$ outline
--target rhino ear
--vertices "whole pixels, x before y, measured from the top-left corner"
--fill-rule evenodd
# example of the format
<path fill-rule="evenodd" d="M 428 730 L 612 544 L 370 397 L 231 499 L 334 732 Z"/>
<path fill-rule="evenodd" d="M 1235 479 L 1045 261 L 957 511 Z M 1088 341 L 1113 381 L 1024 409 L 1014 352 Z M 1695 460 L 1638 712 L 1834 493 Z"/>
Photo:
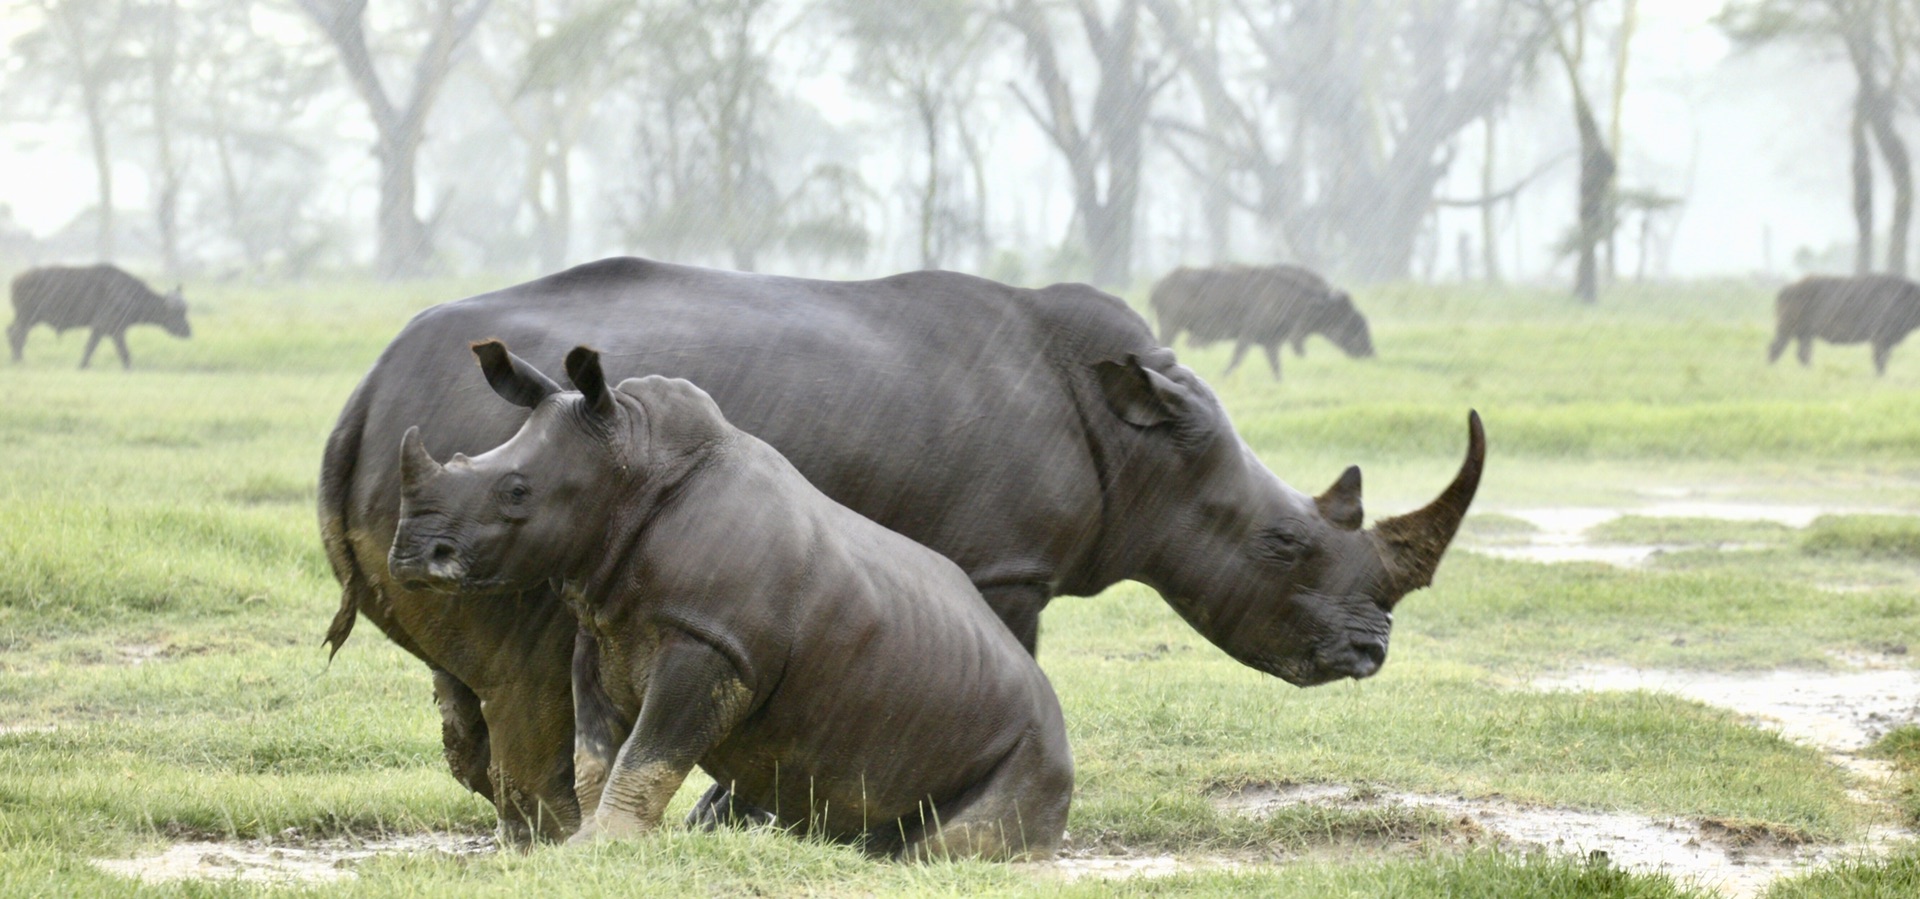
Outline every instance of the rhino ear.
<path fill-rule="evenodd" d="M 1141 363 L 1137 355 L 1129 354 L 1124 362 L 1102 361 L 1094 366 L 1103 396 L 1111 410 L 1123 420 L 1140 427 L 1150 427 L 1179 419 L 1189 406 L 1189 390 Z"/>
<path fill-rule="evenodd" d="M 586 346 L 577 346 L 566 356 L 565 365 L 568 376 L 576 388 L 580 390 L 590 411 L 597 415 L 604 416 L 611 414 L 614 408 L 614 402 L 610 394 L 598 351 Z"/>
<path fill-rule="evenodd" d="M 533 408 L 548 396 L 561 390 L 557 384 L 526 362 L 510 352 L 504 343 L 495 338 L 471 344 L 470 348 L 477 358 L 490 385 L 498 395 L 510 402 L 526 408 Z"/>
<path fill-rule="evenodd" d="M 1363 521 L 1364 513 L 1361 498 L 1362 486 L 1361 469 L 1357 466 L 1349 466 L 1331 487 L 1315 499 L 1315 503 L 1323 518 L 1336 527 L 1346 530 L 1358 530 Z"/>

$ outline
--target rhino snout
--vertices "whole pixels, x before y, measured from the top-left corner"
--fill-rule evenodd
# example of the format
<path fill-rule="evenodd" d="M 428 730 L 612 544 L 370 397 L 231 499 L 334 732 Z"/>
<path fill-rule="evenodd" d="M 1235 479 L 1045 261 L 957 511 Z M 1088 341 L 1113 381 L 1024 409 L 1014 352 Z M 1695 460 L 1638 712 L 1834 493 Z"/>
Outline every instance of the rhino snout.
<path fill-rule="evenodd" d="M 455 587 L 467 576 L 467 567 L 453 542 L 443 538 L 431 538 L 417 541 L 416 545 L 404 548 L 397 544 L 389 554 L 389 567 L 391 576 L 409 590 L 426 590 Z"/>

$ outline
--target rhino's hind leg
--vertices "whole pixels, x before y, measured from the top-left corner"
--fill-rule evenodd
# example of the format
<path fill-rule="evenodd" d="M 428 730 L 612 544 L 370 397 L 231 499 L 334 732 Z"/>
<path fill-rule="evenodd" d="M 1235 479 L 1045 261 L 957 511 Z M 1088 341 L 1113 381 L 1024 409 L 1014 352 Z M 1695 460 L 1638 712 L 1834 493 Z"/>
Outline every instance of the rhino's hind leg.
<path fill-rule="evenodd" d="M 1876 342 L 1872 347 L 1872 357 L 1877 375 L 1884 376 L 1892 345 Z"/>
<path fill-rule="evenodd" d="M 1810 336 L 1802 336 L 1797 338 L 1796 357 L 1802 366 L 1810 366 L 1813 341 Z"/>
<path fill-rule="evenodd" d="M 503 841 L 521 846 L 534 840 L 558 841 L 579 827 L 580 815 L 574 788 L 573 721 L 569 680 L 557 678 L 524 681 L 488 694 L 484 711 L 491 759 L 489 769 Z"/>
<path fill-rule="evenodd" d="M 1064 836 L 1073 785 L 1072 763 L 1063 733 L 1051 737 L 1031 732 L 985 780 L 958 798 L 927 811 L 924 821 L 901 821 L 897 826 L 900 841 L 894 855 L 905 860 L 960 859 L 999 860 L 1044 860 L 1054 857 Z M 876 834 L 876 849 L 886 835 Z"/>
<path fill-rule="evenodd" d="M 1237 342 L 1231 355 L 1229 363 L 1223 373 L 1223 377 L 1230 374 L 1240 365 L 1251 346 L 1249 342 L 1242 340 Z"/>
<path fill-rule="evenodd" d="M 17 317 L 9 325 L 7 332 L 12 361 L 16 363 L 23 361 L 23 352 L 25 340 L 29 328 L 23 317 Z"/>
<path fill-rule="evenodd" d="M 735 797 L 726 786 L 716 783 L 707 790 L 688 813 L 685 824 L 691 829 L 710 831 L 723 827 L 742 828 L 775 823 L 776 818 L 771 813 Z"/>

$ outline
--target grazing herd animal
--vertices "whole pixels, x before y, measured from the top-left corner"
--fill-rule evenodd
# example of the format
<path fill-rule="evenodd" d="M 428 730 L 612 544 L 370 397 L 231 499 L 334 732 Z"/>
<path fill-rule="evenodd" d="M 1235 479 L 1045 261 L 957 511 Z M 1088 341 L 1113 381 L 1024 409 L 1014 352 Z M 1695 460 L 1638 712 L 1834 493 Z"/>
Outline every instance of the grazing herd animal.
<path fill-rule="evenodd" d="M 463 571 L 457 579 L 420 577 L 402 523 L 402 498 L 429 454 L 452 472 L 526 428 L 544 390 L 507 384 L 520 406 L 475 389 L 469 341 L 499 338 L 535 366 L 553 366 L 581 344 L 596 347 L 603 370 L 575 388 L 657 374 L 699 384 L 719 413 L 686 399 L 688 426 L 718 429 L 719 416 L 782 454 L 804 479 L 834 501 L 954 562 L 1022 649 L 1035 650 L 1039 612 L 1057 595 L 1090 595 L 1128 578 L 1151 586 L 1193 627 L 1238 661 L 1302 687 L 1374 674 L 1385 660 L 1394 604 L 1429 582 L 1476 492 L 1486 452 L 1478 416 L 1469 416 L 1468 454 L 1453 482 L 1428 507 L 1363 528 L 1360 470 L 1351 467 L 1318 497 L 1292 489 L 1257 461 L 1208 387 L 1155 340 L 1144 321 L 1116 298 L 1080 284 L 1026 290 L 951 272 L 916 272 L 872 281 L 834 282 L 719 271 L 615 258 L 427 310 L 404 327 L 349 399 L 323 454 L 319 494 L 321 533 L 343 596 L 327 638 L 337 652 L 361 614 L 432 669 L 447 758 L 458 781 L 494 801 L 506 839 L 565 838 L 599 802 L 592 779 L 631 725 L 639 685 L 602 683 L 607 699 L 580 685 L 610 657 L 639 658 L 672 627 L 721 647 L 740 635 L 667 614 L 590 633 L 602 664 L 581 663 L 579 609 L 604 609 L 557 577 L 500 596 L 464 536 L 426 550 L 425 571 Z M 766 615 L 807 607 L 851 623 L 886 618 L 888 647 L 922 646 L 935 703 L 971 696 L 966 678 L 1001 650 L 982 655 L 931 647 L 986 638 L 955 633 L 949 586 L 877 609 L 858 592 L 824 605 L 799 587 Z M 723 760 L 739 797 L 716 785 L 695 809 L 703 822 L 758 816 L 772 788 Z M 840 697 L 858 672 L 810 662 L 785 674 L 792 697 Z M 925 557 L 905 551 L 840 559 L 882 580 L 931 578 Z M 953 765 L 952 746 L 903 729 L 899 764 Z M 634 427 L 612 428 L 640 448 L 670 452 L 680 438 Z M 713 500 L 669 530 L 745 513 Z M 848 740 L 878 739 L 881 720 L 845 719 Z M 734 567 L 756 557 L 755 540 L 732 540 L 723 550 Z M 825 620 L 801 632 L 809 639 L 846 640 Z M 843 529 L 845 518 L 813 498 L 804 508 Z M 598 557 L 611 566 L 638 544 L 613 542 Z M 577 399 L 533 415 L 580 418 Z M 475 533 L 528 528 L 501 514 Z M 662 534 L 647 547 L 693 549 Z M 636 387 L 635 406 L 667 387 Z M 640 797 L 622 794 L 624 822 Z"/>
<path fill-rule="evenodd" d="M 1776 300 L 1776 334 L 1768 349 L 1768 363 L 1776 362 L 1789 342 L 1797 342 L 1796 355 L 1802 366 L 1811 364 L 1812 341 L 1817 338 L 1836 344 L 1870 343 L 1876 373 L 1884 376 L 1890 350 L 1920 324 L 1920 285 L 1901 277 L 1889 275 L 1866 275 L 1850 277 L 1809 276 L 1782 289 Z"/>
<path fill-rule="evenodd" d="M 554 584 L 580 626 L 572 689 L 580 727 L 574 766 L 581 802 L 580 842 L 658 827 L 667 803 L 695 764 L 785 828 L 858 844 L 877 854 L 907 858 L 1052 856 L 1064 832 L 1074 777 L 1062 713 L 1047 678 L 955 563 L 835 502 L 815 488 L 774 447 L 729 424 L 708 394 L 687 381 L 653 375 L 609 385 L 596 351 L 578 346 L 566 356 L 569 392 L 494 341 L 473 346 L 487 380 L 506 402 L 531 410 L 515 435 L 489 452 L 440 465 L 426 452 L 417 427 L 403 435 L 400 517 L 387 567 L 409 589 L 461 594 L 477 604 Z"/>
<path fill-rule="evenodd" d="M 1326 336 L 1352 358 L 1368 358 L 1375 355 L 1368 323 L 1346 292 L 1333 289 L 1320 275 L 1294 265 L 1214 267 L 1209 269 L 1178 267 L 1153 286 L 1149 302 L 1160 326 L 1160 341 L 1170 348 L 1183 331 L 1200 345 L 1220 340 L 1236 341 L 1226 373 L 1234 372 L 1251 346 L 1261 346 L 1275 381 L 1282 377 L 1277 347 L 1289 342 L 1297 355 L 1304 355 L 1305 340 L 1314 333 Z"/>
<path fill-rule="evenodd" d="M 186 305 L 179 288 L 163 296 L 113 265 L 102 264 L 84 267 L 44 267 L 21 273 L 10 284 L 14 317 L 7 331 L 13 362 L 21 361 L 28 331 L 37 324 L 46 324 L 59 333 L 76 327 L 91 329 L 79 366 L 86 369 L 102 337 L 110 337 L 124 368 L 131 369 L 131 360 L 125 337 L 127 328 L 136 324 L 156 324 L 179 339 L 191 337 Z"/>

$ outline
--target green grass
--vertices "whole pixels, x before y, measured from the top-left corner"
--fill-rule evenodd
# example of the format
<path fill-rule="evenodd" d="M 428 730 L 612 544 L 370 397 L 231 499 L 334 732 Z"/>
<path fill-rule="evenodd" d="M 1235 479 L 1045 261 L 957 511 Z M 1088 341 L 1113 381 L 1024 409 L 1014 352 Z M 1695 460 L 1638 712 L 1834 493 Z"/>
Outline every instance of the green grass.
<path fill-rule="evenodd" d="M 1826 840 L 1854 836 L 1879 813 L 1850 799 L 1848 779 L 1820 756 L 1717 709 L 1650 693 L 1534 693 L 1525 679 L 1587 662 L 1706 669 L 1831 665 L 1833 650 L 1920 642 L 1920 530 L 1907 519 L 1836 515 L 1800 533 L 1768 525 L 1628 517 L 1596 531 L 1597 540 L 1700 545 L 1640 570 L 1540 565 L 1452 553 L 1432 587 L 1400 605 L 1390 663 L 1378 678 L 1300 691 L 1233 664 L 1138 584 L 1055 603 L 1044 618 L 1041 657 L 1066 710 L 1079 772 L 1071 832 L 1079 850 L 1153 852 L 1234 862 L 1156 881 L 1070 883 L 1031 868 L 970 864 L 897 867 L 775 833 L 663 833 L 624 845 L 471 858 L 393 857 L 362 864 L 358 882 L 301 892 L 394 895 L 706 893 L 952 895 L 1683 896 L 1671 880 L 1544 856 L 1458 850 L 1472 835 L 1434 812 L 1287 807 L 1258 820 L 1217 802 L 1240 785 L 1329 782 L 1661 815 L 1736 819 Z M 34 332 L 24 365 L 0 369 L 0 593 L 0 895 L 122 894 L 135 888 L 86 864 L 184 835 L 255 838 L 294 828 L 309 836 L 487 830 L 492 810 L 446 776 L 427 670 L 368 628 L 329 666 L 318 642 L 338 598 L 318 544 L 312 501 L 321 444 L 349 390 L 407 316 L 430 303 L 494 286 L 474 283 L 190 289 L 197 337 L 177 342 L 150 328 L 132 332 L 136 371 L 73 371 L 81 341 Z M 1258 363 L 1220 379 L 1228 347 L 1179 351 L 1217 389 L 1252 448 L 1293 485 L 1315 493 L 1352 461 L 1364 464 L 1372 517 L 1425 503 L 1457 467 L 1469 406 L 1485 416 L 1491 448 L 1485 485 L 1465 535 L 1478 544 L 1523 539 L 1533 528 L 1500 509 L 1645 501 L 1646 488 L 1709 486 L 1729 498 L 1920 510 L 1920 360 L 1896 353 L 1888 376 L 1874 379 L 1865 352 L 1820 347 L 1812 370 L 1763 364 L 1770 297 L 1740 284 L 1616 294 L 1592 309 L 1541 292 L 1414 288 L 1361 291 L 1382 357 L 1359 363 L 1316 340 L 1276 386 Z M 1849 895 L 1841 869 L 1776 895 Z M 253 894 L 260 888 L 219 883 L 157 891 L 197 895 Z M 1887 885 L 1912 874 L 1895 861 L 1858 876 Z"/>

